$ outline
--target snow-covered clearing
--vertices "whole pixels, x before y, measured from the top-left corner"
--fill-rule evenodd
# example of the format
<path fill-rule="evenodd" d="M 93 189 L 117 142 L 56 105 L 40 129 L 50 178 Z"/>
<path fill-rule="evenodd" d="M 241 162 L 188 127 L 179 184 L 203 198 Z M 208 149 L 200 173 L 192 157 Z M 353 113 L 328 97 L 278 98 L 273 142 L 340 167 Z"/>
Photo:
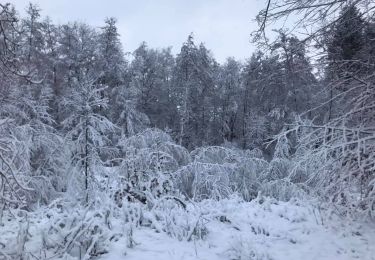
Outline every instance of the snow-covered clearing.
<path fill-rule="evenodd" d="M 165 234 L 156 232 L 146 228 L 135 230 L 133 238 L 137 244 L 131 249 L 126 247 L 126 237 L 111 246 L 110 253 L 101 259 L 105 260 L 136 259 L 138 260 L 159 259 L 278 259 L 314 260 L 319 259 L 375 259 L 375 229 L 368 227 L 364 228 L 359 226 L 347 225 L 338 219 L 321 216 L 317 210 L 312 208 L 289 203 L 267 200 L 262 204 L 255 202 L 238 202 L 225 200 L 220 202 L 203 202 L 197 207 L 201 207 L 203 217 L 207 220 L 208 233 L 206 239 L 187 242 L 174 239 Z"/>
<path fill-rule="evenodd" d="M 206 200 L 199 203 L 189 204 L 186 211 L 173 209 L 166 211 L 170 218 L 157 218 L 157 211 L 143 211 L 143 224 L 130 224 L 119 217 L 111 216 L 111 231 L 93 234 L 97 241 L 101 240 L 106 253 L 90 259 L 111 260 L 133 259 L 143 260 L 210 259 L 304 259 L 375 259 L 375 228 L 369 224 L 359 225 L 345 225 L 346 221 L 332 214 L 322 213 L 315 208 L 298 202 L 279 202 L 273 199 L 259 199 L 249 202 L 244 202 L 238 199 L 233 198 L 219 201 Z M 5 217 L 4 225 L 0 227 L 1 259 L 12 259 L 12 252 L 17 251 L 22 244 L 23 233 L 28 232 L 27 238 L 24 244 L 25 259 L 85 259 L 84 254 L 80 254 L 74 247 L 74 243 L 78 244 L 84 235 L 79 239 L 79 221 L 88 226 L 100 223 L 92 220 L 96 214 L 85 213 L 83 220 L 78 220 L 77 215 L 51 211 L 44 208 L 33 213 L 28 216 L 29 228 L 24 220 Z M 67 254 L 58 254 L 59 242 L 68 238 L 70 233 L 74 233 L 76 238 L 71 247 L 65 245 Z M 197 238 L 189 227 L 199 227 L 201 240 Z M 75 223 L 74 232 L 68 228 Z"/>

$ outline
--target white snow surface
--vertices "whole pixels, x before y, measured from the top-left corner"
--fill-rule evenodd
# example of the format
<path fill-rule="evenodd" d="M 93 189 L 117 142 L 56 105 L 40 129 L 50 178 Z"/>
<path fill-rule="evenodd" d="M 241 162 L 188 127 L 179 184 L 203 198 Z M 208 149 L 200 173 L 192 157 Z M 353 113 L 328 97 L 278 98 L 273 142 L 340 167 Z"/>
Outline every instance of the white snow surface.
<path fill-rule="evenodd" d="M 129 248 L 128 224 L 121 218 L 112 217 L 112 227 L 110 232 L 123 234 L 118 239 L 110 240 L 106 246 L 108 253 L 90 259 L 89 255 L 80 259 L 116 260 L 176 260 L 205 259 L 209 260 L 224 259 L 241 259 L 308 260 L 325 259 L 329 260 L 360 259 L 368 260 L 375 259 L 375 228 L 373 223 L 354 223 L 333 214 L 328 214 L 325 210 L 320 211 L 306 203 L 298 202 L 282 202 L 271 199 L 259 199 L 249 202 L 245 202 L 237 198 L 231 198 L 218 201 L 206 200 L 198 203 L 192 202 L 187 205 L 187 211 L 180 209 L 178 211 L 166 210 L 176 222 L 183 226 L 183 222 L 189 222 L 188 227 L 195 223 L 198 217 L 203 225 L 205 236 L 201 240 L 193 236 L 190 240 L 184 235 L 179 240 L 166 229 L 164 223 L 133 226 L 133 246 Z M 24 248 L 28 252 L 39 259 L 64 259 L 75 260 L 80 258 L 72 253 L 62 256 L 54 256 L 54 249 L 50 247 L 50 252 L 40 249 L 43 239 L 47 245 L 60 237 L 50 231 L 54 229 L 60 229 L 57 225 L 47 226 L 51 223 L 63 218 L 75 218 L 74 214 L 51 212 L 51 209 L 41 209 L 28 216 L 29 225 L 27 241 Z M 5 217 L 0 232 L 0 259 L 8 253 L 8 259 L 13 259 L 10 252 L 19 247 L 21 226 L 25 227 L 25 223 L 20 223 L 20 219 Z M 85 213 L 85 221 L 91 219 L 95 214 Z M 153 212 L 144 212 L 145 218 Z M 48 218 L 45 212 L 49 212 Z M 31 257 L 23 259 L 34 259 Z"/>
<path fill-rule="evenodd" d="M 101 260 L 122 260 L 128 259 L 141 260 L 212 259 L 267 259 L 310 260 L 325 259 L 329 260 L 338 259 L 375 259 L 375 228 L 370 224 L 361 225 L 345 224 L 346 221 L 335 216 L 324 216 L 312 207 L 303 206 L 296 203 L 277 202 L 273 200 L 267 200 L 262 204 L 256 201 L 250 202 L 243 202 L 232 200 L 223 200 L 218 202 L 204 201 L 194 206 L 190 205 L 190 210 L 199 210 L 206 221 L 208 234 L 204 240 L 182 241 L 169 237 L 166 233 L 158 233 L 148 228 L 135 229 L 133 235 L 136 245 L 132 248 L 126 248 L 127 241 L 125 237 L 110 246 L 109 254 L 105 255 Z"/>

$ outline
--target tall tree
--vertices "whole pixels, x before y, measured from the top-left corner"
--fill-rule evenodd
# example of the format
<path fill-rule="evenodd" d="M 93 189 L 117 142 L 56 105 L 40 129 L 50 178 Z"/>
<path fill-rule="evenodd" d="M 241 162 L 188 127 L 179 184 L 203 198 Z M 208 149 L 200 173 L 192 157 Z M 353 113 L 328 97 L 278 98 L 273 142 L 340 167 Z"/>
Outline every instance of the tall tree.
<path fill-rule="evenodd" d="M 134 57 L 130 67 L 130 72 L 132 76 L 131 85 L 134 88 L 138 90 L 137 101 L 137 106 L 138 110 L 146 114 L 151 119 L 151 125 L 164 129 L 169 126 L 170 126 L 173 113 L 176 109 L 171 98 L 171 82 L 174 65 L 174 57 L 172 56 L 170 48 L 160 50 L 149 49 L 144 41 L 133 53 Z"/>
<path fill-rule="evenodd" d="M 326 59 L 328 64 L 326 70 L 327 84 L 330 102 L 329 103 L 329 112 L 328 119 L 331 119 L 341 113 L 345 100 L 333 100 L 336 95 L 348 90 L 349 84 L 348 84 L 354 76 L 359 74 L 364 67 L 360 58 L 360 53 L 364 45 L 365 40 L 363 32 L 365 24 L 359 11 L 355 5 L 349 5 L 344 7 L 340 13 L 338 21 L 326 32 L 325 37 L 327 52 Z"/>
<path fill-rule="evenodd" d="M 99 86 L 97 76 L 87 73 L 83 71 L 81 76 L 77 78 L 73 78 L 72 83 L 67 89 L 66 95 L 62 101 L 62 104 L 66 111 L 67 116 L 62 122 L 63 128 L 66 132 L 67 145 L 71 145 L 72 159 L 72 164 L 76 176 L 71 177 L 83 180 L 85 202 L 88 203 L 90 198 L 88 195 L 94 192 L 97 179 L 101 171 L 100 170 L 104 163 L 103 158 L 107 158 L 104 156 L 114 149 L 109 147 L 110 141 L 108 137 L 115 129 L 115 125 L 107 118 L 99 113 L 101 108 L 106 108 L 108 104 L 108 99 L 102 97 L 101 93 L 104 89 Z M 79 175 L 84 173 L 84 177 Z"/>
<path fill-rule="evenodd" d="M 218 78 L 218 89 L 215 89 L 214 94 L 215 98 L 212 99 L 212 104 L 215 108 L 216 114 L 216 123 L 215 121 L 211 123 L 211 132 L 218 140 L 214 143 L 219 144 L 225 141 L 234 142 L 238 134 L 236 129 L 239 119 L 240 101 L 242 92 L 241 91 L 241 73 L 242 65 L 233 58 L 228 58 L 222 67 L 220 67 Z"/>
<path fill-rule="evenodd" d="M 180 121 L 178 138 L 180 144 L 186 145 L 191 148 L 209 142 L 208 131 L 206 131 L 208 123 L 212 114 L 212 108 L 209 104 L 210 97 L 212 94 L 215 83 L 215 73 L 217 66 L 216 62 L 202 43 L 198 48 L 194 42 L 191 34 L 183 45 L 180 52 L 177 56 L 176 62 L 176 66 L 174 74 L 174 84 L 176 88 L 175 96 L 178 101 L 179 122 Z"/>

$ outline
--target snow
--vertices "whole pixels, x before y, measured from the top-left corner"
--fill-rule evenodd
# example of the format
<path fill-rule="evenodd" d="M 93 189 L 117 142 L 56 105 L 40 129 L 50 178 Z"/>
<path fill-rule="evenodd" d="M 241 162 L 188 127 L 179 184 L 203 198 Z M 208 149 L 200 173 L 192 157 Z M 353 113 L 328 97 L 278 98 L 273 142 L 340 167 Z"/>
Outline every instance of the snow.
<path fill-rule="evenodd" d="M 178 207 L 167 210 L 164 207 L 164 212 L 168 212 L 170 219 L 154 218 L 152 224 L 146 219 L 157 211 L 144 212 L 144 224 L 140 225 L 127 221 L 120 215 L 113 215 L 110 221 L 111 230 L 107 229 L 99 215 L 98 211 L 84 212 L 80 221 L 80 209 L 68 209 L 41 208 L 26 217 L 21 214 L 10 216 L 4 216 L 4 225 L 0 226 L 0 259 L 14 259 L 15 251 L 23 251 L 19 247 L 24 244 L 25 259 L 37 258 L 42 259 L 64 259 L 75 260 L 79 259 L 120 260 L 124 259 L 145 260 L 207 259 L 211 260 L 238 259 L 310 260 L 321 259 L 333 259 L 344 260 L 357 259 L 370 260 L 375 259 L 375 223 L 354 223 L 323 210 L 319 210 L 306 202 L 281 202 L 274 199 L 260 197 L 248 203 L 236 197 L 217 201 L 209 200 L 188 203 L 186 211 Z M 88 226 L 103 225 L 98 229 L 103 230 L 90 237 L 103 238 L 101 245 L 105 247 L 106 254 L 102 254 L 94 258 L 78 258 L 77 248 L 72 247 L 70 253 L 61 255 L 57 253 L 62 243 L 60 239 L 67 239 L 72 229 L 67 229 L 63 226 L 72 226 L 74 222 Z M 197 215 L 201 221 L 203 238 L 192 236 L 189 240 L 189 231 L 178 238 L 175 234 L 182 234 L 181 231 L 196 225 Z M 173 218 L 175 225 L 166 226 Z M 85 235 L 74 242 L 83 241 Z M 93 234 L 91 229 L 84 234 Z M 8 254 L 8 258 L 1 258 Z M 22 243 L 23 238 L 26 242 Z"/>
<path fill-rule="evenodd" d="M 110 253 L 102 258 L 106 260 L 136 259 L 138 260 L 163 259 L 217 259 L 217 256 L 214 251 L 209 250 L 205 244 L 197 241 L 192 242 L 180 241 L 174 239 L 163 233 L 157 233 L 152 230 L 143 228 L 136 231 L 134 235 L 137 245 L 131 249 L 126 247 L 126 238 L 121 239 L 111 247 Z"/>
<path fill-rule="evenodd" d="M 293 260 L 338 259 L 375 259 L 375 228 L 369 224 L 362 226 L 345 225 L 345 221 L 333 216 L 320 216 L 316 209 L 294 203 L 277 202 L 272 200 L 266 200 L 262 205 L 258 202 L 242 202 L 231 200 L 224 200 L 219 202 L 205 201 L 197 205 L 207 220 L 208 235 L 204 240 L 179 241 L 163 233 L 158 233 L 148 228 L 141 228 L 134 231 L 133 238 L 136 243 L 134 248 L 126 248 L 127 240 L 126 236 L 110 246 L 110 253 L 99 259 L 104 260 L 114 260 L 131 259 L 138 260 L 161 259 L 166 260 L 183 259 L 187 260 L 192 259 L 283 259 Z M 320 223 L 323 218 L 325 224 Z"/>

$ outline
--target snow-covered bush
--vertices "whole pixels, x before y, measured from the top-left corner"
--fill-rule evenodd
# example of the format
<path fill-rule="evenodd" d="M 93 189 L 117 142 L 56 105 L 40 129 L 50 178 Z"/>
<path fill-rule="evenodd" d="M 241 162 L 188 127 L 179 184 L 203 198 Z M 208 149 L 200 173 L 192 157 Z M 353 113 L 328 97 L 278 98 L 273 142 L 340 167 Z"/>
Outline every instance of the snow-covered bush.
<path fill-rule="evenodd" d="M 277 179 L 279 180 L 274 180 L 268 181 L 263 183 L 260 190 L 262 195 L 272 197 L 278 200 L 284 201 L 288 201 L 294 198 L 298 198 L 301 199 L 306 198 L 307 193 L 305 191 L 302 186 L 292 182 L 287 179 Z"/>
<path fill-rule="evenodd" d="M 218 146 L 211 146 L 207 147 L 203 147 L 197 148 L 190 153 L 191 157 L 196 162 L 208 163 L 213 164 L 236 163 L 240 159 L 239 152 L 234 150 L 234 149 Z"/>
<path fill-rule="evenodd" d="M 115 184 L 110 187 L 117 191 L 115 195 L 118 205 L 123 205 L 122 201 L 125 199 L 132 201 L 137 201 L 152 207 L 155 201 L 165 196 L 174 196 L 177 194 L 172 179 L 171 173 L 183 165 L 190 161 L 190 156 L 186 149 L 173 143 L 171 137 L 162 131 L 155 129 L 148 129 L 143 132 L 128 138 L 123 138 L 120 142 L 120 152 L 123 156 L 118 166 L 113 167 L 114 171 L 113 174 L 118 177 Z"/>
<path fill-rule="evenodd" d="M 174 178 L 176 187 L 183 195 L 194 200 L 200 200 L 212 198 L 215 199 L 227 198 L 233 191 L 231 188 L 230 175 L 234 175 L 233 165 L 229 164 L 215 164 L 196 162 L 194 162 L 177 170 L 174 174 L 175 178 Z"/>
<path fill-rule="evenodd" d="M 204 239 L 208 232 L 206 226 L 206 221 L 203 216 L 201 212 L 195 208 L 190 204 L 187 206 L 172 199 L 164 199 L 157 202 L 152 209 L 145 217 L 147 219 L 151 222 L 151 227 L 155 228 L 156 231 L 160 232 L 164 232 L 170 236 L 179 240 L 184 240 L 188 241 L 195 240 Z"/>
<path fill-rule="evenodd" d="M 272 259 L 263 248 L 253 245 L 252 242 L 245 238 L 237 237 L 239 238 L 235 238 L 232 242 L 232 246 L 228 252 L 228 257 L 233 260 L 249 260 L 247 259 L 256 260 L 270 260 Z"/>
<path fill-rule="evenodd" d="M 193 162 L 177 170 L 174 174 L 174 180 L 179 191 L 184 195 L 195 200 L 228 198 L 231 194 L 236 193 L 240 194 L 245 200 L 250 200 L 256 197 L 261 186 L 261 182 L 265 177 L 270 163 L 261 158 L 259 151 L 244 151 L 234 148 L 213 146 L 207 147 L 199 148 L 191 152 Z"/>
<path fill-rule="evenodd" d="M 57 193 L 63 189 L 65 181 L 62 174 L 66 163 L 64 161 L 64 149 L 61 149 L 61 138 L 47 129 L 40 129 L 28 124 L 23 125 L 19 125 L 12 119 L 0 120 L 0 204 L 5 207 L 26 207 L 31 209 L 34 203 L 48 203 L 56 197 Z"/>
<path fill-rule="evenodd" d="M 302 183 L 306 178 L 306 172 L 291 161 L 289 153 L 289 144 L 287 139 L 282 139 L 276 146 L 275 157 L 269 162 L 263 159 L 260 151 L 256 150 L 248 151 L 243 151 L 235 148 L 221 147 L 215 146 L 198 148 L 191 152 L 193 162 L 177 170 L 174 174 L 175 187 L 185 196 L 194 200 L 213 199 L 219 199 L 228 198 L 231 194 L 238 193 L 247 201 L 254 199 L 260 191 L 262 194 L 286 201 L 296 197 L 300 198 L 306 196 Z"/>
<path fill-rule="evenodd" d="M 236 165 L 236 169 L 234 175 L 232 177 L 233 181 L 234 191 L 238 192 L 247 202 L 253 199 L 257 196 L 262 184 L 262 180 L 264 180 L 264 177 L 267 173 L 269 166 L 268 162 L 261 158 L 248 156 L 248 154 L 245 154 L 241 161 Z"/>
<path fill-rule="evenodd" d="M 284 201 L 288 201 L 294 198 L 306 198 L 307 193 L 306 192 L 303 184 L 306 179 L 306 172 L 302 168 L 295 164 L 290 153 L 291 150 L 289 141 L 287 137 L 283 136 L 282 138 L 278 139 L 275 148 L 274 156 L 265 168 L 262 174 L 259 178 L 260 185 L 259 190 L 263 196 L 264 195 L 269 196 Z"/>
<path fill-rule="evenodd" d="M 107 247 L 109 242 L 116 237 L 116 232 L 111 230 L 109 215 L 109 211 L 97 210 L 88 208 L 86 209 L 79 206 L 68 208 L 64 205 L 58 214 L 51 214 L 49 217 L 48 224 L 42 231 L 42 240 L 44 248 L 54 248 L 54 257 L 59 257 L 67 255 L 74 256 L 80 259 L 89 259 L 94 256 L 98 256 L 107 252 Z"/>
<path fill-rule="evenodd" d="M 130 159 L 135 167 L 136 166 L 139 170 L 144 171 L 153 170 L 151 171 L 160 170 L 170 172 L 175 170 L 179 167 L 185 165 L 190 162 L 190 156 L 188 152 L 185 148 L 174 143 L 171 137 L 166 133 L 158 129 L 146 129 L 146 130 L 138 134 L 128 138 L 125 138 L 120 141 L 120 145 L 125 155 L 125 159 L 131 158 Z M 155 169 L 157 163 L 163 169 Z"/>
<path fill-rule="evenodd" d="M 0 198 L 1 204 L 11 206 L 22 207 L 27 205 L 29 193 L 32 189 L 26 184 L 31 180 L 30 171 L 30 166 L 29 161 L 31 150 L 31 145 L 30 134 L 32 130 L 29 126 L 18 126 L 11 120 L 0 120 L 0 158 L 1 162 L 0 167 Z"/>
<path fill-rule="evenodd" d="M 279 138 L 286 138 L 287 135 L 294 135 L 297 142 L 296 152 L 290 158 L 291 167 L 288 178 L 291 182 L 296 183 L 306 191 L 312 194 L 319 196 L 324 201 L 335 205 L 335 209 L 341 214 L 354 217 L 368 217 L 374 216 L 375 202 L 374 183 L 374 175 L 372 174 L 374 166 L 374 147 L 373 136 L 370 131 L 365 133 L 361 130 L 347 127 L 335 124 L 321 126 L 307 120 L 297 120 L 294 128 L 281 133 Z"/>
<path fill-rule="evenodd" d="M 275 159 L 271 160 L 266 170 L 264 171 L 264 175 L 260 177 L 263 182 L 273 181 L 276 180 L 283 179 L 288 177 L 292 168 L 292 164 L 290 160 L 281 158 L 273 158 Z"/>

